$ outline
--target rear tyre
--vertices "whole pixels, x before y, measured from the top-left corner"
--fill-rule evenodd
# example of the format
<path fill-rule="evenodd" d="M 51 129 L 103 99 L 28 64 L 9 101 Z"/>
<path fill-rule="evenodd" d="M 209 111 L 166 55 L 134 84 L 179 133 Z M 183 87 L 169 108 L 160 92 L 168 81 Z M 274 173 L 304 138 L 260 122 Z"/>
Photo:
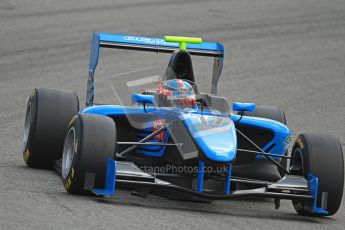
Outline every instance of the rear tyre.
<path fill-rule="evenodd" d="M 104 188 L 106 169 L 106 160 L 109 156 L 113 159 L 116 147 L 116 127 L 115 122 L 111 118 L 104 116 L 89 114 L 78 114 L 71 120 L 66 136 L 63 150 L 62 169 L 62 179 L 65 189 L 72 194 L 88 194 L 85 184 L 86 178 L 89 182 L 90 176 L 94 183 L 93 188 Z"/>
<path fill-rule="evenodd" d="M 257 106 L 255 111 L 249 112 L 251 111 L 246 111 L 242 114 L 245 116 L 258 117 L 265 118 L 277 121 L 282 123 L 286 125 L 286 117 L 284 112 L 281 108 L 273 106 Z"/>
<path fill-rule="evenodd" d="M 66 130 L 69 122 L 74 115 L 78 113 L 79 107 L 79 101 L 78 97 L 74 92 L 65 90 L 47 89 L 40 88 L 34 90 L 29 99 L 27 106 L 24 124 L 23 141 L 23 157 L 25 162 L 29 167 L 38 168 L 50 168 L 53 161 L 61 158 L 62 149 Z"/>
<path fill-rule="evenodd" d="M 292 154 L 293 159 L 291 162 L 290 170 L 292 173 L 306 177 L 308 173 L 310 173 L 319 179 L 317 206 L 321 208 L 321 199 L 322 193 L 327 193 L 327 208 L 325 208 L 330 214 L 316 214 L 310 211 L 306 207 L 306 203 L 302 201 L 293 201 L 293 205 L 298 214 L 309 216 L 323 216 L 334 215 L 340 207 L 343 192 L 344 180 L 344 166 L 342 149 L 338 139 L 329 135 L 308 133 L 299 135 L 293 147 Z"/>

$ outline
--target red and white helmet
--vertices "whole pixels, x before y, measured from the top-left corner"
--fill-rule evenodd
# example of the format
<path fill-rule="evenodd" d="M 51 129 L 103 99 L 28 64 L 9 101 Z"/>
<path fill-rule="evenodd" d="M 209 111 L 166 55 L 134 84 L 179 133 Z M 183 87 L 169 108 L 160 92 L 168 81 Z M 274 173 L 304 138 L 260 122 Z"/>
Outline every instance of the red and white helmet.
<path fill-rule="evenodd" d="M 166 96 L 168 101 L 169 101 L 169 105 L 174 106 L 183 106 L 194 107 L 194 106 L 196 102 L 195 93 L 193 88 L 189 82 L 179 79 L 171 79 L 173 80 L 168 80 L 160 83 L 157 89 L 157 93 Z"/>

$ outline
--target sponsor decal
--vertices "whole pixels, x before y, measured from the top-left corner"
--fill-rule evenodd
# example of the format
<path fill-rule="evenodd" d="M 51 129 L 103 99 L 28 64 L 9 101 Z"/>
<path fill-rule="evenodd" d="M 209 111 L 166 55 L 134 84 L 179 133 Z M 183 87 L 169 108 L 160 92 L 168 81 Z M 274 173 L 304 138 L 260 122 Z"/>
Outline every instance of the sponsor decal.
<path fill-rule="evenodd" d="M 157 38 L 143 37 L 129 36 L 125 36 L 124 35 L 123 40 L 136 43 L 146 43 L 152 45 L 165 45 L 170 46 L 174 43 L 167 42 L 163 40 L 165 39 Z"/>
<path fill-rule="evenodd" d="M 28 149 L 26 149 L 26 151 L 24 153 L 24 160 L 26 163 L 30 155 L 30 153 Z"/>
<path fill-rule="evenodd" d="M 68 126 L 70 126 L 74 123 L 78 116 L 76 115 L 70 120 L 72 121 L 70 121 Z"/>
<path fill-rule="evenodd" d="M 64 185 L 65 189 L 68 190 L 72 183 L 71 180 L 70 176 L 67 181 Z"/>
<path fill-rule="evenodd" d="M 298 138 L 297 143 L 300 149 L 303 149 L 304 147 L 303 143 L 301 139 L 302 138 Z"/>
<path fill-rule="evenodd" d="M 154 132 L 158 130 L 164 126 L 165 126 L 166 122 L 166 120 L 164 119 L 155 119 L 153 123 L 153 128 L 152 132 Z M 162 131 L 162 132 L 154 137 L 154 139 L 158 139 L 159 140 L 164 141 L 165 133 L 165 131 Z"/>
<path fill-rule="evenodd" d="M 286 143 L 290 143 L 291 141 L 291 136 L 288 136 L 285 141 Z"/>
<path fill-rule="evenodd" d="M 130 36 L 126 36 L 122 38 L 125 39 L 123 40 L 130 41 L 142 42 L 149 43 L 160 42 L 164 42 L 164 40 L 162 39 L 154 38 L 142 37 Z"/>
<path fill-rule="evenodd" d="M 74 176 L 74 169 L 75 168 L 71 167 L 71 172 L 68 178 L 66 183 L 64 183 L 64 186 L 67 191 L 70 187 L 72 183 L 72 180 Z"/>

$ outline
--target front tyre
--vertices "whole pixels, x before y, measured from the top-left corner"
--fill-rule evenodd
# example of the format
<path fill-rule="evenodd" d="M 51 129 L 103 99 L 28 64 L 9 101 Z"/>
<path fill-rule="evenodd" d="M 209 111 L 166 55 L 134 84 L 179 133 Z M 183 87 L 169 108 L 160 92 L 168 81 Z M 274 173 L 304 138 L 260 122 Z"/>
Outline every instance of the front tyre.
<path fill-rule="evenodd" d="M 299 135 L 292 149 L 292 155 L 293 159 L 290 165 L 290 171 L 294 174 L 306 177 L 308 173 L 318 177 L 319 182 L 317 202 L 317 206 L 321 208 L 321 201 L 322 193 L 327 193 L 327 207 L 324 208 L 330 213 L 326 214 L 316 214 L 307 209 L 305 202 L 301 201 L 293 201 L 293 205 L 298 214 L 309 216 L 325 216 L 334 215 L 338 210 L 340 206 L 342 198 L 344 182 L 344 166 L 342 149 L 338 139 L 330 135 L 306 133 Z"/>
<path fill-rule="evenodd" d="M 116 126 L 114 120 L 106 116 L 90 114 L 78 114 L 71 120 L 65 139 L 63 151 L 62 166 L 62 180 L 66 191 L 72 194 L 86 194 L 90 192 L 85 189 L 85 182 L 88 177 L 92 179 L 94 183 L 94 188 L 104 188 L 106 169 L 106 159 L 109 157 L 113 158 L 116 147 Z"/>

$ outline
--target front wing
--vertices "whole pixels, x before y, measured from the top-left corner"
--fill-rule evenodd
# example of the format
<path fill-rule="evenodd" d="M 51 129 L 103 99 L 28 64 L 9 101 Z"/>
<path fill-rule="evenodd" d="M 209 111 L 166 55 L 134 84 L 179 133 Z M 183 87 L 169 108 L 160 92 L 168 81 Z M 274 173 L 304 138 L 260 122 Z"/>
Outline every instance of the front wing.
<path fill-rule="evenodd" d="M 217 200 L 255 197 L 274 198 L 276 205 L 280 199 L 297 200 L 304 200 L 308 204 L 308 208 L 314 213 L 327 214 L 326 207 L 317 207 L 318 178 L 310 174 L 306 178 L 299 176 L 289 175 L 285 176 L 280 180 L 275 183 L 234 177 L 231 176 L 231 170 L 228 170 L 228 174 L 224 181 L 224 191 L 219 192 L 203 191 L 204 173 L 204 163 L 199 164 L 198 181 L 196 189 L 185 188 L 163 180 L 153 175 L 146 173 L 140 169 L 134 164 L 130 162 L 118 161 L 108 158 L 107 164 L 105 184 L 104 188 L 93 188 L 93 180 L 85 179 L 85 189 L 90 191 L 99 196 L 115 196 L 115 187 L 118 185 L 134 188 L 159 189 L 174 191 L 180 194 L 188 194 L 202 199 L 211 200 Z M 230 183 L 239 183 L 257 185 L 260 188 L 252 189 L 230 191 Z"/>

